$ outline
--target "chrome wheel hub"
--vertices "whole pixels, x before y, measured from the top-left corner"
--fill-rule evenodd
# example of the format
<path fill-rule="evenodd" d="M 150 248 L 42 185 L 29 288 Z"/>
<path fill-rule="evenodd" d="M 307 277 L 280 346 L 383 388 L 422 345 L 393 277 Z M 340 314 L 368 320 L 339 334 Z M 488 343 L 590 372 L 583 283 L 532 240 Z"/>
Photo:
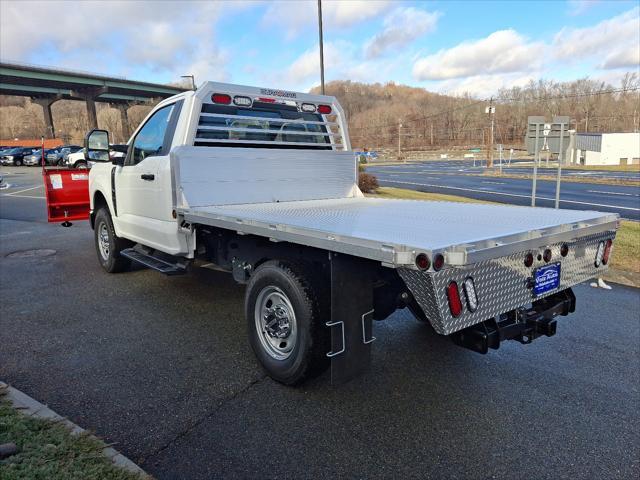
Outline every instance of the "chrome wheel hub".
<path fill-rule="evenodd" d="M 107 226 L 105 222 L 102 222 L 98 229 L 98 245 L 101 256 L 106 262 L 109 258 L 110 246 L 108 231 Z"/>
<path fill-rule="evenodd" d="M 295 346 L 297 335 L 297 324 L 294 310 L 290 301 L 281 289 L 274 286 L 269 286 L 262 289 L 258 295 L 256 302 L 254 315 L 256 328 L 262 347 L 273 359 L 283 360 L 289 357 Z"/>

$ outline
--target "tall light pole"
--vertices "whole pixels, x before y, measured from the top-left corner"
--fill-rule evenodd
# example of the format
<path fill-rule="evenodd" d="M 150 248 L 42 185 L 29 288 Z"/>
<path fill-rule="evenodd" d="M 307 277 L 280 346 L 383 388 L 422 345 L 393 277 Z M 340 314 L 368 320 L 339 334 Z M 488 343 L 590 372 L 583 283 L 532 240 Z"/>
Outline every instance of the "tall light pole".
<path fill-rule="evenodd" d="M 182 75 L 181 78 L 190 78 L 191 80 L 192 90 L 195 91 L 196 89 L 195 79 L 194 75 Z"/>
<path fill-rule="evenodd" d="M 400 160 L 401 156 L 401 129 L 403 125 L 402 124 L 400 118 L 398 121 L 398 160 Z"/>
<path fill-rule="evenodd" d="M 493 154 L 494 132 L 494 120 L 495 108 L 493 105 L 492 98 L 491 98 L 489 107 L 486 108 L 486 112 L 490 114 L 490 133 L 488 154 L 487 163 L 487 168 L 493 167 Z"/>
<path fill-rule="evenodd" d="M 319 42 L 320 64 L 321 86 L 321 94 L 325 94 L 324 68 L 323 43 L 323 37 L 322 14 L 322 5 L 321 0 L 318 0 L 317 4 L 318 6 L 317 10 L 318 10 L 319 37 Z"/>

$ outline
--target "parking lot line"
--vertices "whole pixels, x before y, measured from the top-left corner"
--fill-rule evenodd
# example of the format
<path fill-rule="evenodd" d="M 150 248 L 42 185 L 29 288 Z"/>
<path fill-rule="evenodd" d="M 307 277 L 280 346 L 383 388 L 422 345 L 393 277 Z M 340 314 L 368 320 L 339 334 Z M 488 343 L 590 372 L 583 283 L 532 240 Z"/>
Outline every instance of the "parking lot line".
<path fill-rule="evenodd" d="M 2 195 L 5 196 L 18 196 L 17 194 L 23 193 L 29 191 L 39 188 L 43 188 L 43 185 L 39 185 L 37 186 L 36 186 L 20 190 L 10 193 Z M 36 198 L 45 198 L 43 197 L 33 197 Z"/>

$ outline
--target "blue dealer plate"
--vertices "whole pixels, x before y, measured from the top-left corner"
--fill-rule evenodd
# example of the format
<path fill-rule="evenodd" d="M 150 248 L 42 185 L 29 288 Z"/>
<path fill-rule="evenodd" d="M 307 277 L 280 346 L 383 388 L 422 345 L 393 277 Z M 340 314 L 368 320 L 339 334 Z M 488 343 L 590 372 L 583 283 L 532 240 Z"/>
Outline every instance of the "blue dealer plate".
<path fill-rule="evenodd" d="M 560 284 L 560 263 L 556 263 L 541 267 L 535 270 L 534 275 L 535 282 L 534 289 L 534 295 L 540 295 L 558 288 Z"/>

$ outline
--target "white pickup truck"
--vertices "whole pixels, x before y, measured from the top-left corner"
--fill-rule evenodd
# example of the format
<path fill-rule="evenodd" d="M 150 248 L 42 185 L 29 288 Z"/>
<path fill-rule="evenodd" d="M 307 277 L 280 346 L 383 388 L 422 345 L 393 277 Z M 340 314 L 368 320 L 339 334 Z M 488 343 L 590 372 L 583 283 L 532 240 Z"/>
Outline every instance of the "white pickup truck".
<path fill-rule="evenodd" d="M 246 285 L 245 311 L 250 343 L 261 365 L 271 377 L 285 384 L 297 384 L 331 366 L 332 381 L 346 380 L 364 371 L 370 363 L 373 320 L 383 320 L 405 306 L 420 320 L 458 344 L 484 354 L 509 338 L 526 344 L 539 337 L 555 335 L 557 315 L 567 315 L 576 308 L 571 286 L 600 275 L 606 270 L 618 224 L 617 215 L 596 212 L 525 207 L 365 198 L 357 186 L 358 164 L 350 146 L 345 115 L 334 97 L 208 82 L 195 91 L 186 92 L 160 102 L 136 130 L 125 149 L 126 156 L 108 162 L 109 132 L 94 129 L 85 140 L 87 154 L 107 161 L 95 163 L 89 174 L 91 219 L 98 259 L 107 272 L 125 271 L 132 260 L 169 275 L 185 273 L 193 263 L 231 272 L 235 280 Z"/>

